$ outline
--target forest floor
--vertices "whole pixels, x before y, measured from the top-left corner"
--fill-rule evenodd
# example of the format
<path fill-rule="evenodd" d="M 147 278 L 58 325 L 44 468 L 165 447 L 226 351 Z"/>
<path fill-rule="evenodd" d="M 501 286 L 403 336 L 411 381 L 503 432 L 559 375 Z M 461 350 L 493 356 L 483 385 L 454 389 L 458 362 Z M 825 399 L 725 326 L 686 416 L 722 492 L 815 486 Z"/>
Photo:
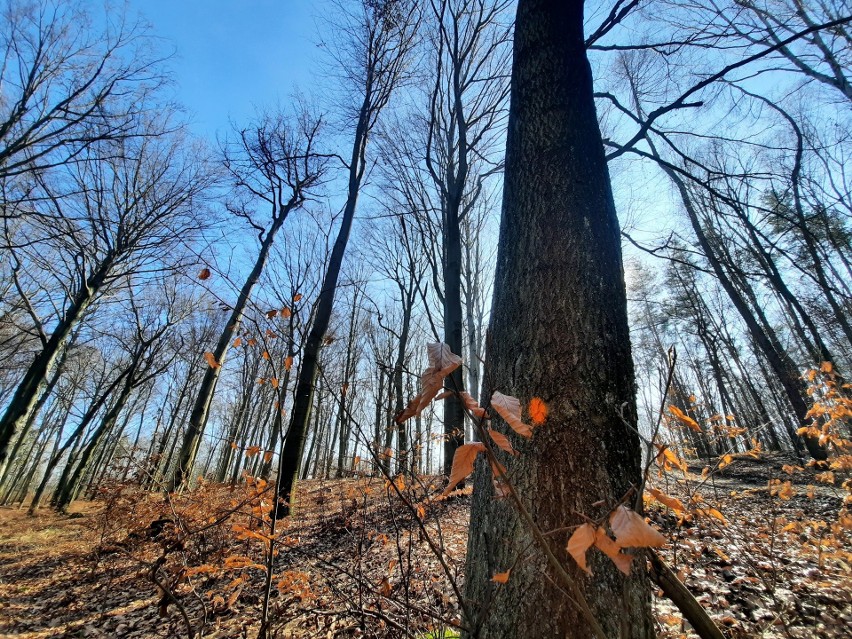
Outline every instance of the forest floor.
<path fill-rule="evenodd" d="M 97 501 L 76 503 L 67 516 L 45 511 L 28 518 L 26 510 L 0 509 L 0 636 L 27 639 L 58 637 L 187 637 L 192 632 L 207 638 L 257 637 L 265 582 L 264 555 L 268 539 L 258 523 L 268 510 L 269 487 L 250 481 L 236 488 L 206 484 L 188 495 L 169 499 L 123 486 L 110 487 Z M 843 496 L 833 485 L 819 482 L 811 469 L 795 470 L 796 460 L 769 454 L 758 459 L 740 455 L 730 465 L 702 480 L 700 465 L 656 480 L 657 488 L 691 506 L 685 518 L 653 502 L 647 505 L 650 521 L 670 539 L 660 553 L 730 638 L 755 637 L 795 639 L 849 637 L 852 626 L 852 551 L 849 519 L 838 519 Z M 453 628 L 461 619 L 453 584 L 461 585 L 470 499 L 464 492 L 440 502 L 423 499 L 438 489 L 440 477 L 415 486 L 391 485 L 379 478 L 303 482 L 299 508 L 278 533 L 274 575 L 270 592 L 270 638 L 405 637 L 424 639 L 458 636 Z M 653 604 L 659 637 L 694 637 L 672 604 L 655 593 Z"/>

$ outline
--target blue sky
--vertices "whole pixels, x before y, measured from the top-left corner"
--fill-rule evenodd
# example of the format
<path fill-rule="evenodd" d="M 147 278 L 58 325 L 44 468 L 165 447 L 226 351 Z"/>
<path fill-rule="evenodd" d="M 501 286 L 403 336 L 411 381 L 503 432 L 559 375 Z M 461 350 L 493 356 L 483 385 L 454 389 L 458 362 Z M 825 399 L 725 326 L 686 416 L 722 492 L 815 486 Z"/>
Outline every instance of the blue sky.
<path fill-rule="evenodd" d="M 175 98 L 188 109 L 192 131 L 210 138 L 229 129 L 229 118 L 243 124 L 252 116 L 255 107 L 273 106 L 286 101 L 296 87 L 309 90 L 315 65 L 311 62 L 317 58 L 315 15 L 318 7 L 316 3 L 300 0 L 128 0 L 129 9 L 142 15 L 152 26 L 153 33 L 163 39 L 166 49 L 176 51 L 170 65 L 175 82 Z"/>

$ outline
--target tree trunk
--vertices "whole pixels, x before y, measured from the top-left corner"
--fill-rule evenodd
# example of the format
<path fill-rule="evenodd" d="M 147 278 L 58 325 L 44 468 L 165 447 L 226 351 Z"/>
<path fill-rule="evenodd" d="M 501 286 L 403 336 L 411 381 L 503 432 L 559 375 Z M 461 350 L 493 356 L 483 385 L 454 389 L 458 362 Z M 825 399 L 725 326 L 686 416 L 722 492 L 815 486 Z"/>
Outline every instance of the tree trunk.
<path fill-rule="evenodd" d="M 104 284 L 112 262 L 105 261 L 94 275 L 82 284 L 73 302 L 51 335 L 46 345 L 36 357 L 25 373 L 0 421 L 0 464 L 6 460 L 9 445 L 16 432 L 23 427 L 34 408 L 44 385 L 55 363 L 67 340 Z"/>
<path fill-rule="evenodd" d="M 721 284 L 745 323 L 751 336 L 764 355 L 769 365 L 781 384 L 800 425 L 806 425 L 808 411 L 806 389 L 794 363 L 785 351 L 777 349 L 773 344 L 774 340 L 767 333 L 758 321 L 748 304 L 726 273 L 707 237 L 701 224 L 691 198 L 683 181 L 674 171 L 661 163 L 660 165 L 677 187 L 698 242 Z M 804 437 L 804 442 L 809 453 L 814 459 L 823 460 L 827 458 L 827 452 L 814 437 Z"/>
<path fill-rule="evenodd" d="M 245 309 L 250 299 L 252 291 L 258 281 L 266 263 L 276 235 L 287 216 L 283 211 L 273 222 L 261 244 L 261 248 L 252 270 L 242 287 L 234 307 L 216 345 L 213 355 L 219 367 L 207 366 L 194 404 L 182 445 L 177 464 L 169 485 L 169 491 L 177 490 L 182 486 L 186 478 L 191 472 L 207 420 L 224 358 L 240 326 Z"/>
<path fill-rule="evenodd" d="M 638 437 L 622 423 L 621 415 L 635 425 L 635 396 L 619 231 L 593 98 L 591 73 L 584 46 L 582 0 L 519 0 L 517 12 L 511 100 L 508 128 L 504 194 L 485 380 L 493 388 L 519 398 L 524 406 L 534 397 L 544 398 L 550 414 L 528 442 L 510 434 L 521 455 L 512 459 L 500 452 L 514 485 L 540 529 L 548 531 L 583 523 L 579 514 L 599 518 L 640 482 L 640 451 Z M 533 544 L 531 532 L 509 500 L 494 500 L 491 487 L 491 471 L 481 458 L 476 470 L 466 569 L 467 637 L 584 638 L 593 637 L 589 622 L 566 594 L 540 551 L 516 564 L 517 555 Z M 653 636 L 648 581 L 641 561 L 635 561 L 629 578 L 618 571 L 609 559 L 596 552 L 589 554 L 594 577 L 586 577 L 564 550 L 568 532 L 548 537 L 554 553 L 582 591 L 606 637 L 649 639 Z M 507 584 L 494 584 L 492 575 L 512 568 Z M 495 418 L 495 426 L 505 431 L 505 424 Z"/>
<path fill-rule="evenodd" d="M 300 459 L 308 429 L 321 347 L 330 322 L 339 277 L 353 222 L 365 166 L 365 155 L 369 130 L 369 118 L 372 117 L 369 91 L 360 108 L 349 166 L 348 194 L 337 236 L 331 254 L 318 299 L 314 320 L 303 350 L 301 367 L 298 376 L 289 431 L 283 447 L 279 465 L 279 490 L 275 516 L 279 518 L 289 515 L 290 504 L 299 473 Z"/>

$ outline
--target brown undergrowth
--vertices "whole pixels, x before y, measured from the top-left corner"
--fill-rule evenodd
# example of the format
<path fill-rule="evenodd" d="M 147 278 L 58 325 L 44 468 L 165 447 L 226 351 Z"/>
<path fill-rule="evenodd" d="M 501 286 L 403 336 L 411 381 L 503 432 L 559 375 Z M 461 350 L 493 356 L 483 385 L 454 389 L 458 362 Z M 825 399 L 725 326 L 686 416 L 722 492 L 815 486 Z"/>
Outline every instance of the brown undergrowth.
<path fill-rule="evenodd" d="M 188 637 L 257 637 L 270 543 L 263 521 L 268 521 L 269 487 L 252 479 L 236 487 L 205 484 L 189 493 L 168 498 L 123 485 L 106 488 L 99 502 L 78 504 L 67 517 L 46 511 L 31 519 L 22 510 L 0 509 L 0 636 L 31 639 L 53 637 Z M 426 499 L 440 492 L 439 477 L 393 486 L 381 478 L 363 477 L 301 483 L 297 509 L 275 535 L 269 637 L 436 637 L 461 621 L 456 589 L 461 589 L 469 505 L 464 491 L 446 500 Z M 765 454 L 758 459 L 741 455 L 703 481 L 700 467 L 691 467 L 686 475 L 670 473 L 656 480 L 663 493 L 687 503 L 700 499 L 702 515 L 686 517 L 654 501 L 646 505 L 650 521 L 670 539 L 662 554 L 729 637 L 844 637 L 852 623 L 850 536 L 837 517 L 844 494 L 832 486 L 815 482 L 812 469 L 795 470 L 795 459 Z M 670 602 L 654 598 L 660 637 L 693 637 Z"/>

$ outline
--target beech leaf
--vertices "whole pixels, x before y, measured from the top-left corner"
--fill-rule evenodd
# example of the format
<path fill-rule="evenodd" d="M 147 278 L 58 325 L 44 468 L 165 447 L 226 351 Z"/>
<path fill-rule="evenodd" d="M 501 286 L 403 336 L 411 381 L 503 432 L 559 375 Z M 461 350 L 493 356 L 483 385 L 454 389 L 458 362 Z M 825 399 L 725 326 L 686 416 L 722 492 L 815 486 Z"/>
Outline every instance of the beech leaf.
<path fill-rule="evenodd" d="M 466 391 L 459 392 L 459 394 L 465 406 L 471 413 L 471 414 L 480 419 L 486 416 L 486 412 L 484 408 L 480 407 L 474 398 Z"/>
<path fill-rule="evenodd" d="M 513 448 L 507 437 L 501 433 L 492 429 L 488 429 L 487 432 L 496 445 L 503 450 L 512 455 L 516 455 L 517 453 Z"/>
<path fill-rule="evenodd" d="M 444 343 L 427 343 L 427 355 L 430 367 L 436 370 L 441 377 L 445 377 L 461 365 L 462 361 L 460 357 L 452 352 L 449 346 Z"/>
<path fill-rule="evenodd" d="M 204 357 L 206 362 L 211 368 L 216 369 L 221 368 L 221 363 L 217 362 L 212 352 L 205 352 Z"/>
<path fill-rule="evenodd" d="M 691 429 L 697 432 L 702 432 L 701 428 L 697 422 L 686 414 L 676 406 L 670 405 L 668 408 L 669 412 L 677 418 L 677 420 Z"/>
<path fill-rule="evenodd" d="M 496 390 L 491 399 L 491 404 L 494 409 L 507 423 L 515 432 L 524 437 L 528 438 L 532 438 L 532 429 L 521 420 L 521 411 L 520 402 L 517 398 L 503 394 Z"/>
<path fill-rule="evenodd" d="M 598 528 L 595 532 L 595 546 L 598 548 L 611 559 L 618 569 L 626 575 L 630 575 L 631 562 L 634 555 L 624 554 L 620 552 L 621 547 L 614 541 L 610 538 L 602 528 Z"/>
<path fill-rule="evenodd" d="M 447 495 L 460 482 L 473 472 L 475 459 L 478 453 L 485 450 L 484 444 L 480 442 L 476 442 L 460 446 L 456 450 L 453 460 L 449 482 L 441 495 Z"/>
<path fill-rule="evenodd" d="M 590 523 L 585 523 L 578 527 L 569 539 L 567 545 L 567 551 L 575 560 L 582 570 L 591 575 L 592 571 L 588 568 L 586 560 L 586 552 L 595 542 L 596 533 L 594 528 Z"/>
<path fill-rule="evenodd" d="M 610 518 L 610 526 L 616 537 L 617 544 L 622 547 L 659 547 L 665 545 L 666 539 L 656 530 L 646 523 L 644 517 L 622 505 L 617 507 Z"/>
<path fill-rule="evenodd" d="M 204 268 L 199 272 L 198 277 L 198 279 L 203 281 L 209 279 L 211 275 L 211 272 L 209 268 Z"/>
<path fill-rule="evenodd" d="M 284 361 L 284 366 L 287 371 L 291 370 L 293 362 L 293 357 L 291 356 L 287 356 Z"/>
<path fill-rule="evenodd" d="M 685 507 L 681 501 L 667 495 L 661 491 L 655 488 L 648 488 L 648 492 L 651 496 L 654 499 L 658 502 L 665 505 L 679 514 L 685 512 Z"/>

